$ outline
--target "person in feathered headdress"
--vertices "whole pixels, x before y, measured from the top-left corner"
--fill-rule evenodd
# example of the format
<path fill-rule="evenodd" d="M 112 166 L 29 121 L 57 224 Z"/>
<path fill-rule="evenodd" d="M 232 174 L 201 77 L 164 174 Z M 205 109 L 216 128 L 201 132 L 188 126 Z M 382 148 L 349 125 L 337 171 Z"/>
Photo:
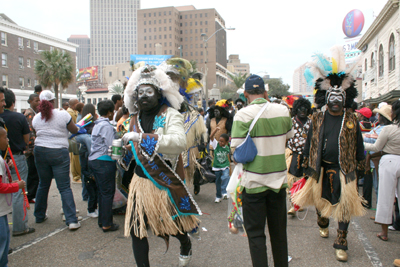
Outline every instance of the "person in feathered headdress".
<path fill-rule="evenodd" d="M 179 84 L 175 82 L 161 69 L 151 66 L 145 66 L 134 71 L 125 90 L 124 97 L 125 104 L 132 116 L 129 126 L 129 132 L 122 137 L 122 141 L 126 145 L 130 144 L 133 156 L 132 160 L 136 161 L 136 166 L 132 180 L 130 184 L 125 223 L 125 236 L 131 235 L 135 259 L 138 266 L 149 266 L 147 232 L 147 226 L 158 236 L 164 238 L 168 247 L 170 235 L 178 238 L 181 244 L 179 259 L 179 266 L 187 266 L 191 258 L 191 243 L 187 233 L 196 228 L 199 222 L 195 215 L 201 215 L 200 209 L 189 192 L 184 180 L 183 160 L 181 154 L 186 148 L 186 140 L 183 117 L 179 112 L 183 99 L 179 92 Z M 125 169 L 129 168 L 129 160 L 125 157 L 120 163 Z"/>
<path fill-rule="evenodd" d="M 318 54 L 314 56 L 314 61 L 310 63 L 305 75 L 309 77 L 314 76 L 316 93 L 315 100 L 321 111 L 312 115 L 312 125 L 309 131 L 304 151 L 304 162 L 305 174 L 310 177 L 302 189 L 293 196 L 294 203 L 302 207 L 315 204 L 317 211 L 321 237 L 327 238 L 329 234 L 329 216 L 338 221 L 337 237 L 333 245 L 336 253 L 336 259 L 340 261 L 347 261 L 347 255 L 346 250 L 348 249 L 347 236 L 349 223 L 352 216 L 361 216 L 366 212 L 362 204 L 364 200 L 358 195 L 356 174 L 358 170 L 364 167 L 364 151 L 363 140 L 356 116 L 344 109 L 350 107 L 358 93 L 355 87 L 355 81 L 352 75 L 352 68 L 347 70 L 345 65 L 344 54 L 342 47 L 333 47 L 332 52 L 331 63 L 325 56 Z"/>
<path fill-rule="evenodd" d="M 173 80 L 179 84 L 179 93 L 183 96 L 185 101 L 182 102 L 179 110 L 184 117 L 184 127 L 187 143 L 186 150 L 182 152 L 183 161 L 185 173 L 186 183 L 191 186 L 193 184 L 195 171 L 199 167 L 197 163 L 197 159 L 199 156 L 199 152 L 198 147 L 201 143 L 205 143 L 207 138 L 207 130 L 204 123 L 204 120 L 196 108 L 191 105 L 194 94 L 200 92 L 204 86 L 200 83 L 204 74 L 197 72 L 189 76 L 189 74 L 192 70 L 192 65 L 186 59 L 180 58 L 172 58 L 160 65 L 160 68 Z M 200 192 L 200 187 L 195 185 L 194 192 L 196 195 Z"/>

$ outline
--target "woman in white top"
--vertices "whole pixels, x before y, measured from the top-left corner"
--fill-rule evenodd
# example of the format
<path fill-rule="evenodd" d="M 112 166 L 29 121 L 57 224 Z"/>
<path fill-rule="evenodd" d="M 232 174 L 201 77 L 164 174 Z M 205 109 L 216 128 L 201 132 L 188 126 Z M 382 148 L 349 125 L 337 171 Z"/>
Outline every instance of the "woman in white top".
<path fill-rule="evenodd" d="M 40 112 L 34 118 L 32 122 L 33 127 L 36 133 L 35 148 L 34 147 L 35 162 L 39 176 L 39 186 L 37 191 L 34 215 L 36 218 L 36 223 L 42 223 L 47 219 L 46 210 L 47 210 L 48 194 L 51 184 L 53 178 L 55 178 L 57 186 L 61 196 L 63 209 L 69 229 L 74 230 L 79 228 L 80 224 L 76 215 L 76 208 L 70 184 L 69 169 L 70 171 L 70 160 L 68 150 L 68 138 L 69 132 L 73 133 L 77 133 L 79 129 L 72 121 L 71 117 L 66 110 L 53 109 L 55 96 L 50 90 L 44 90 L 40 95 L 40 104 L 38 108 Z"/>
<path fill-rule="evenodd" d="M 366 150 L 375 152 L 382 151 L 382 157 L 379 164 L 379 189 L 377 209 L 375 222 L 382 225 L 382 232 L 376 235 L 377 237 L 384 241 L 388 241 L 388 226 L 392 224 L 393 203 L 395 196 L 395 190 L 400 191 L 400 110 L 400 100 L 396 100 L 392 105 L 392 118 L 393 124 L 387 126 L 381 131 L 375 144 L 365 143 L 364 144 Z"/>

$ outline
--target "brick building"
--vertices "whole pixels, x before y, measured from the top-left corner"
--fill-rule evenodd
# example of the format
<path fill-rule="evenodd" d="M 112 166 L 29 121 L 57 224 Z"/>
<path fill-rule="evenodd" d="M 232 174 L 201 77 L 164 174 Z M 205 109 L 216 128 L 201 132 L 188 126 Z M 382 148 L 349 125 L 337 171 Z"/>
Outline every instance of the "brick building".
<path fill-rule="evenodd" d="M 197 9 L 191 5 L 190 6 L 172 7 L 164 7 L 138 10 L 137 16 L 138 38 L 138 54 L 152 55 L 156 54 L 156 44 L 162 55 L 182 56 L 184 59 L 196 61 L 198 71 L 205 72 L 205 55 L 204 38 L 210 38 L 207 43 L 207 49 L 208 53 L 207 58 L 207 78 L 206 85 L 209 90 L 215 85 L 220 88 L 224 87 L 229 81 L 227 74 L 227 54 L 225 22 L 215 9 Z M 215 36 L 211 36 L 216 32 Z"/>
<path fill-rule="evenodd" d="M 1 86 L 13 89 L 33 90 L 33 87 L 39 83 L 36 75 L 34 71 L 34 65 L 36 61 L 40 59 L 39 51 L 57 49 L 70 53 L 73 60 L 73 65 L 75 69 L 76 49 L 77 45 L 19 26 L 4 14 L 0 14 L 0 51 L 2 63 L 0 68 Z M 63 88 L 65 92 L 75 94 L 76 92 L 75 77 L 67 89 Z"/>

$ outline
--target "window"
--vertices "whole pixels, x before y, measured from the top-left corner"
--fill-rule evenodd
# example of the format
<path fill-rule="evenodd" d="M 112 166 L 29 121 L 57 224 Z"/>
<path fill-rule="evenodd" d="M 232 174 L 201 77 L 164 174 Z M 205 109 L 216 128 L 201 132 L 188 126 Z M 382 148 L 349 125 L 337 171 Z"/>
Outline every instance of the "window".
<path fill-rule="evenodd" d="M 27 60 L 27 67 L 31 68 L 31 62 L 29 58 Z"/>
<path fill-rule="evenodd" d="M 50 46 L 50 51 L 52 52 L 54 49 L 54 47 Z"/>
<path fill-rule="evenodd" d="M 2 65 L 3 67 L 7 67 L 8 66 L 7 63 L 8 63 L 7 60 L 7 54 L 6 53 L 2 53 Z"/>
<path fill-rule="evenodd" d="M 31 87 L 31 79 L 29 78 L 27 78 L 27 86 L 30 87 Z"/>
<path fill-rule="evenodd" d="M 24 67 L 23 61 L 23 57 L 19 57 L 19 69 L 23 69 Z"/>
<path fill-rule="evenodd" d="M 31 47 L 30 44 L 30 40 L 27 40 L 27 47 L 30 48 Z"/>
<path fill-rule="evenodd" d="M 34 51 L 38 52 L 39 48 L 38 47 L 38 42 L 34 42 Z"/>
<path fill-rule="evenodd" d="M 370 59 L 371 63 L 371 68 L 375 67 L 375 55 L 373 51 L 371 54 L 371 61 Z"/>
<path fill-rule="evenodd" d="M 389 71 L 393 71 L 395 68 L 395 42 L 393 33 L 390 37 L 389 44 Z"/>
<path fill-rule="evenodd" d="M 4 87 L 8 87 L 8 75 L 2 75 L 2 86 Z"/>
<path fill-rule="evenodd" d="M 102 98 L 98 98 L 98 102 L 101 102 L 102 100 Z"/>
<path fill-rule="evenodd" d="M 125 76 L 125 71 L 122 71 L 122 76 Z"/>
<path fill-rule="evenodd" d="M 97 99 L 95 98 L 93 98 L 93 104 L 96 105 L 97 103 Z"/>
<path fill-rule="evenodd" d="M 24 78 L 23 77 L 19 77 L 19 85 L 20 87 L 24 87 Z"/>
<path fill-rule="evenodd" d="M 19 48 L 23 48 L 23 38 L 22 37 L 18 37 L 18 44 Z"/>
<path fill-rule="evenodd" d="M 112 77 L 112 72 L 110 70 L 109 75 L 109 77 Z"/>
<path fill-rule="evenodd" d="M 39 84 L 37 79 L 35 79 L 34 82 L 34 86 L 35 86 Z"/>
<path fill-rule="evenodd" d="M 379 77 L 382 77 L 384 73 L 384 54 L 383 47 L 384 46 L 380 45 L 379 50 Z"/>
<path fill-rule="evenodd" d="M 91 104 L 91 99 L 89 98 L 87 98 L 87 103 L 90 104 Z"/>
<path fill-rule="evenodd" d="M 7 46 L 7 33 L 1 32 L 1 45 Z"/>
<path fill-rule="evenodd" d="M 365 71 L 367 71 L 367 59 L 365 59 Z"/>

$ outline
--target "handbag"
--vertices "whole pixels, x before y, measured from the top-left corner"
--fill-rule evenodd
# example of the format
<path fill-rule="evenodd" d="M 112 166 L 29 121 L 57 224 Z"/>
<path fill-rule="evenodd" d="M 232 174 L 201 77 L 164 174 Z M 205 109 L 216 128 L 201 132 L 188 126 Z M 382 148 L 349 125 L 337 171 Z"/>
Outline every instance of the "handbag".
<path fill-rule="evenodd" d="M 257 121 L 266 108 L 268 104 L 268 101 L 261 109 L 256 116 L 250 125 L 248 133 L 244 141 L 238 146 L 236 148 L 233 155 L 234 160 L 239 163 L 245 164 L 253 161 L 256 156 L 258 152 L 258 151 L 250 135 L 250 133 L 254 126 Z"/>

